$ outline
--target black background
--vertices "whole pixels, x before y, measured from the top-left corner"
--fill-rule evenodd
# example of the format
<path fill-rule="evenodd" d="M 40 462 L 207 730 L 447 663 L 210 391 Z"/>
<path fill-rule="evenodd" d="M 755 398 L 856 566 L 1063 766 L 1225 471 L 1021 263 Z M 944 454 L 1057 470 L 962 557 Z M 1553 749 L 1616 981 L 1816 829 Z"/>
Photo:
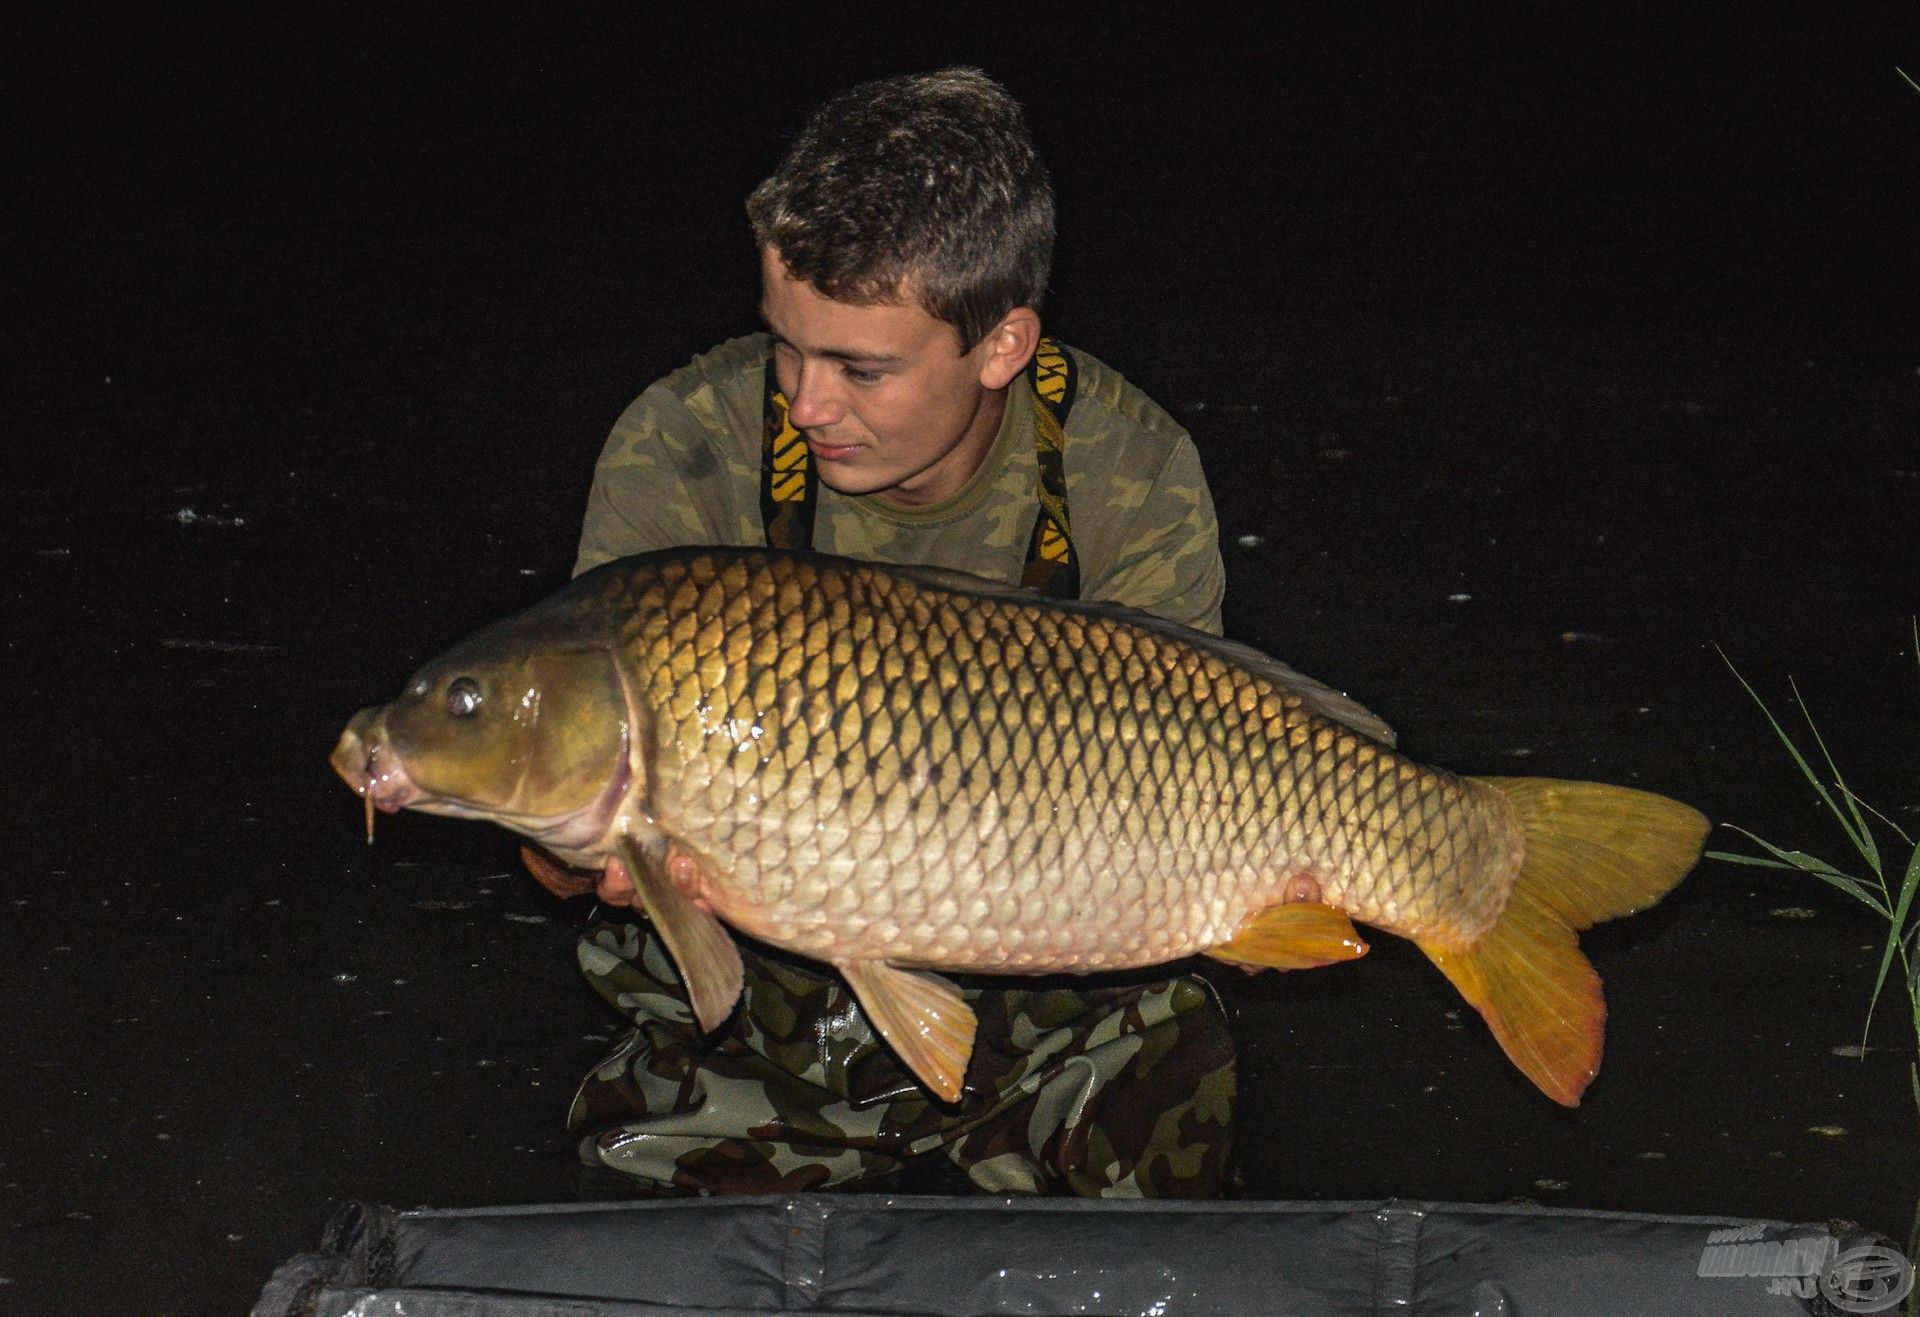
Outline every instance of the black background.
<path fill-rule="evenodd" d="M 274 15 L 76 12 L 19 22 L 8 63 L 7 510 L 4 961 L 0 961 L 0 1310 L 233 1311 L 348 1198 L 440 1206 L 566 1199 L 578 1191 L 564 1105 L 614 1025 L 570 964 L 581 908 L 554 902 L 515 869 L 504 832 L 403 816 L 371 851 L 324 757 L 344 719 L 457 636 L 564 581 L 594 456 L 615 415 L 651 379 L 754 322 L 755 269 L 740 204 L 815 102 L 860 78 L 962 62 L 984 66 L 1022 98 L 1056 179 L 1062 221 L 1048 327 L 1124 371 L 1193 430 L 1214 485 L 1229 569 L 1228 631 L 1348 689 L 1395 724 L 1411 754 L 1459 770 L 1601 777 L 1669 792 L 1774 839 L 1838 858 L 1843 847 L 1713 647 L 1720 646 L 1783 709 L 1795 674 L 1852 785 L 1910 831 L 1919 820 L 1920 671 L 1912 651 L 1920 445 L 1913 261 L 1920 138 L 1920 45 L 1889 8 L 1810 10 L 1804 20 L 1619 11 L 1495 20 L 1442 5 L 1169 16 L 1153 5 L 1001 13 L 740 6 L 715 14 L 597 5 L 508 18 L 446 5 Z M 1919 1190 L 1903 998 L 1887 998 L 1865 1061 L 1853 1059 L 1882 931 L 1865 911 L 1810 883 L 1709 863 L 1661 908 L 1586 937 L 1612 1005 L 1608 1066 L 1578 1112 L 1560 1112 L 1525 1085 L 1437 974 L 1388 938 L 1358 967 L 1222 984 L 1242 1048 L 1242 1178 L 1256 1198 L 1420 1197 L 1787 1218 L 1851 1217 L 1903 1235 Z"/>

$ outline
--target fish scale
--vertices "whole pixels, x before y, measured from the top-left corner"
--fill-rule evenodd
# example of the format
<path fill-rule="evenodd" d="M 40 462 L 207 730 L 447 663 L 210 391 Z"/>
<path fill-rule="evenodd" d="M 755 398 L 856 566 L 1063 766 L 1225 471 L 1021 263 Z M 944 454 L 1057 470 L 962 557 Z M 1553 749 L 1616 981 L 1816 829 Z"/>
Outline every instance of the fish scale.
<path fill-rule="evenodd" d="M 736 1004 L 743 972 L 725 924 L 838 967 L 882 1034 L 937 1097 L 956 1100 L 973 1040 L 973 1017 L 951 985 L 922 971 L 1083 972 L 1153 965 L 1201 952 L 1247 967 L 1313 968 L 1363 953 L 1352 919 L 1412 938 L 1482 1014 L 1513 1061 L 1553 1099 L 1574 1106 L 1599 1067 L 1605 1004 L 1574 933 L 1657 901 L 1696 861 L 1708 824 L 1696 811 L 1662 796 L 1598 783 L 1457 776 L 1400 756 L 1384 723 L 1340 694 L 1255 651 L 1112 605 L 1063 603 L 954 573 L 744 549 L 684 549 L 610 562 L 545 602 L 472 637 L 418 672 L 399 699 L 355 716 L 333 753 L 334 768 L 374 806 L 496 818 L 574 867 L 620 874 L 680 965 L 697 1021 L 716 1029 Z"/>
<path fill-rule="evenodd" d="M 868 955 L 979 970 L 1123 968 L 1177 958 L 1228 940 L 1243 920 L 1278 901 L 1291 875 L 1313 873 L 1327 899 L 1360 918 L 1415 935 L 1450 917 L 1468 938 L 1498 914 L 1500 873 L 1477 894 L 1460 880 L 1506 823 L 1498 794 L 1412 763 L 1312 713 L 1297 694 L 1119 617 L 1069 611 L 1033 612 L 1023 599 L 943 593 L 870 568 L 821 571 L 807 559 L 694 559 L 666 565 L 623 609 L 635 622 L 626 644 L 632 668 L 653 674 L 647 687 L 654 718 L 653 811 L 663 831 L 689 839 L 727 880 L 720 914 L 747 927 L 785 929 L 809 955 Z M 943 900 L 996 921 L 970 936 L 931 914 Z M 990 670 L 972 662 L 984 650 L 998 657 Z"/>

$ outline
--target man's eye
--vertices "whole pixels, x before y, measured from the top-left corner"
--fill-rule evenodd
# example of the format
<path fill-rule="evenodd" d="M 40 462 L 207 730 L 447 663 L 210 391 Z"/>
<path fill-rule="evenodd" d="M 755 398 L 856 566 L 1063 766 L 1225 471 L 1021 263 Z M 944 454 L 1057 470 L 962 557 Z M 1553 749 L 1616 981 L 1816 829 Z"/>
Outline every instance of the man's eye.
<path fill-rule="evenodd" d="M 876 383 L 885 377 L 883 372 L 863 369 L 849 366 L 845 368 L 845 376 L 855 383 L 866 384 Z"/>

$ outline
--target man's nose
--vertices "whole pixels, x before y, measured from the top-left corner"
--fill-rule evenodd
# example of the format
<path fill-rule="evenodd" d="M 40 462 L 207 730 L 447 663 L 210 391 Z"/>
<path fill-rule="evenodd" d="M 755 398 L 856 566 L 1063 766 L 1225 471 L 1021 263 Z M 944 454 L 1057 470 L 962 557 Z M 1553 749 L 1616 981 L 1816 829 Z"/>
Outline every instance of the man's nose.
<path fill-rule="evenodd" d="M 844 411 L 833 385 L 833 364 L 828 362 L 802 363 L 790 402 L 789 418 L 797 429 L 807 429 L 830 426 L 843 419 Z"/>

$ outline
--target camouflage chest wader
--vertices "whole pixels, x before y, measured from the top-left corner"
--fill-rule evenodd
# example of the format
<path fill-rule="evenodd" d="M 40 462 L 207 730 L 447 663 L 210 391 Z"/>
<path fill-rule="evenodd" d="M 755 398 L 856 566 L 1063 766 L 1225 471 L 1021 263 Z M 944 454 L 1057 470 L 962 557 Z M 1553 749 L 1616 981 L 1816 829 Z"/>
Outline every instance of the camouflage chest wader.
<path fill-rule="evenodd" d="M 717 1036 L 701 1038 L 679 977 L 649 924 L 604 918 L 589 927 L 578 946 L 581 966 L 596 991 L 634 1024 L 581 1085 L 568 1117 L 585 1164 L 618 1172 L 633 1191 L 789 1192 L 850 1183 L 889 1172 L 920 1154 L 941 1150 L 982 1190 L 1132 1197 L 1218 1197 L 1225 1188 L 1235 1087 L 1234 1050 L 1212 990 L 1197 977 L 1114 987 L 963 990 L 979 1026 L 962 1100 L 950 1106 L 931 1099 L 875 1036 L 837 975 L 741 945 L 745 974 L 741 1007 Z M 1063 460 L 1065 418 L 1074 398 L 1074 364 L 1067 351 L 1044 339 L 1028 371 L 1034 395 L 1040 502 L 1022 581 L 1056 597 L 1078 597 L 1080 575 L 1069 532 Z M 769 362 L 766 369 L 761 505 L 768 543 L 775 547 L 811 547 L 817 477 Z"/>

